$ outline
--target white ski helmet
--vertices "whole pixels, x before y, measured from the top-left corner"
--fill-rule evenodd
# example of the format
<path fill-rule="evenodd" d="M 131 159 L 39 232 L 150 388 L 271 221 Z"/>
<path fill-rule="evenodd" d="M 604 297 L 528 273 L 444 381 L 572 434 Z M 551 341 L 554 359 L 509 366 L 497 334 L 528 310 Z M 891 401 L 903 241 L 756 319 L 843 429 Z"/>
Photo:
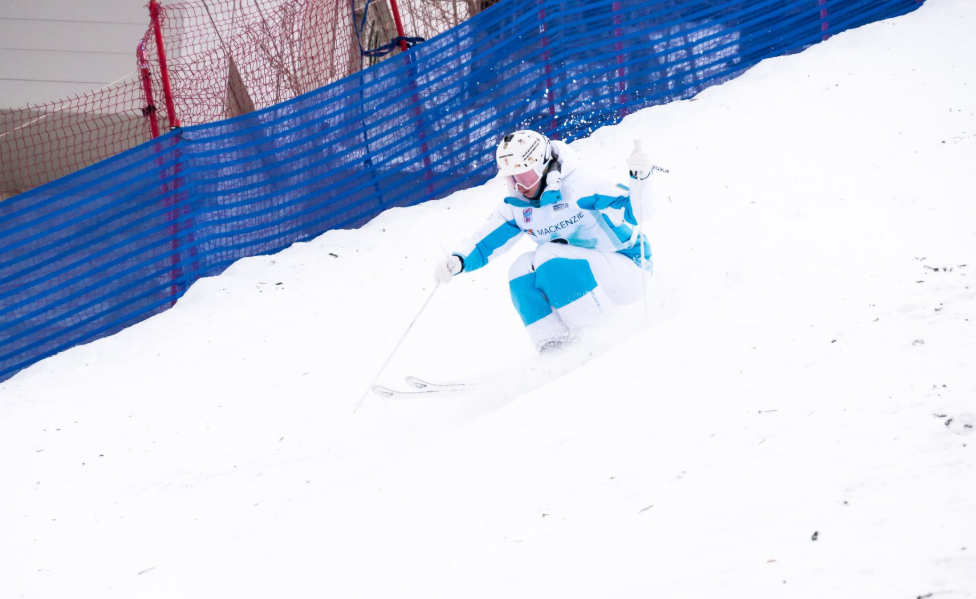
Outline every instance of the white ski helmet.
<path fill-rule="evenodd" d="M 496 162 L 501 176 L 510 177 L 511 182 L 519 192 L 525 193 L 541 181 L 547 166 L 552 158 L 552 147 L 549 140 L 542 134 L 527 130 L 519 130 L 505 136 L 496 151 Z"/>

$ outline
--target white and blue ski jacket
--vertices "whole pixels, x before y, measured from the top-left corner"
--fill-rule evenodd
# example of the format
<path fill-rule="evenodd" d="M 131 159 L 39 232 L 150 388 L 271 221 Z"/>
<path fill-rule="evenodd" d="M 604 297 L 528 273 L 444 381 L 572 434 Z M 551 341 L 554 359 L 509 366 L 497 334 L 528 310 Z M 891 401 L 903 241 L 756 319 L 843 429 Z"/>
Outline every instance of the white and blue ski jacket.
<path fill-rule="evenodd" d="M 565 142 L 551 141 L 562 177 L 559 190 L 545 190 L 537 200 L 527 200 L 508 182 L 508 194 L 484 224 L 453 253 L 463 260 L 463 273 L 477 270 L 512 247 L 523 233 L 528 235 L 539 245 L 552 241 L 562 242 L 603 252 L 615 252 L 628 256 L 639 268 L 641 261 L 641 244 L 644 248 L 645 269 L 652 270 L 650 248 L 645 238 L 639 234 L 628 187 L 610 182 L 598 174 L 578 167 L 575 153 Z M 644 217 L 650 214 L 651 187 L 647 180 L 642 183 L 641 203 Z"/>

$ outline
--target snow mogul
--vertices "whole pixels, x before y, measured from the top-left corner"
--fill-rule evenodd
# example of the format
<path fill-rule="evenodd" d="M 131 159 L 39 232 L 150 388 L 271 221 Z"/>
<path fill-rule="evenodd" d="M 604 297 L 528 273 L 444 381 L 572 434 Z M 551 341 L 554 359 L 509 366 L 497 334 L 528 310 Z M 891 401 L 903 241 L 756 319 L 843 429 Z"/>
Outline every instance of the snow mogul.
<path fill-rule="evenodd" d="M 509 271 L 510 296 L 533 345 L 542 354 L 574 341 L 582 329 L 595 325 L 620 306 L 640 301 L 644 283 L 642 270 L 652 271 L 651 249 L 638 224 L 651 213 L 650 176 L 653 166 L 638 144 L 628 162 L 632 186 L 639 186 L 633 203 L 630 189 L 581 166 L 573 150 L 566 144 L 533 131 L 520 130 L 505 136 L 496 150 L 496 162 L 508 193 L 481 227 L 452 253 L 438 262 L 435 269 L 435 280 L 447 284 L 458 274 L 475 271 L 511 248 L 525 234 L 538 245 L 535 249 L 516 258 Z"/>

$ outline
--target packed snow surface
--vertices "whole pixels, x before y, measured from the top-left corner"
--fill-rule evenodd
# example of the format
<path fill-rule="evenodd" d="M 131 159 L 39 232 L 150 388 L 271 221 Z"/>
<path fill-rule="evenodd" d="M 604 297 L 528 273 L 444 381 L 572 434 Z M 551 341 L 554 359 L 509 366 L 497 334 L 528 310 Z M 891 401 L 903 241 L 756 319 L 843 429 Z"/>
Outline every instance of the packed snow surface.
<path fill-rule="evenodd" d="M 432 290 L 433 262 L 488 215 L 501 190 L 498 180 L 433 203 L 390 211 L 361 229 L 333 231 L 275 255 L 244 259 L 220 276 L 197 282 L 175 308 L 116 335 L 45 360 L 0 386 L 0 597 L 65 599 L 394 597 L 951 598 L 976 597 L 976 3 L 969 0 L 931 0 L 915 13 L 844 33 L 797 55 L 765 61 L 741 77 L 690 100 L 640 111 L 572 146 L 592 167 L 622 179 L 635 137 L 669 174 L 656 175 L 658 212 L 649 228 L 657 270 L 645 317 L 639 306 L 561 355 L 540 358 L 531 350 L 507 295 L 507 264 L 532 246 L 522 245 L 487 267 L 439 287 L 377 382 L 405 390 L 404 376 L 480 382 L 471 392 L 405 399 L 379 397 L 366 390 Z"/>

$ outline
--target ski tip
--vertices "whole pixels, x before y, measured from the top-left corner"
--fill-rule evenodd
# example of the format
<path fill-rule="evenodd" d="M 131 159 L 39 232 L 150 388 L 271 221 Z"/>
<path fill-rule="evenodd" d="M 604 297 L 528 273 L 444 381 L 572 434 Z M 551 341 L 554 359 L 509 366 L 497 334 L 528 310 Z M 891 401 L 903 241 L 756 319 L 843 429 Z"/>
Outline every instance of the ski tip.
<path fill-rule="evenodd" d="M 405 376 L 405 382 L 409 385 L 417 389 L 423 389 L 427 388 L 430 384 L 416 377 L 412 376 Z"/>
<path fill-rule="evenodd" d="M 373 385 L 371 388 L 374 393 L 382 397 L 393 397 L 395 393 L 389 389 L 386 388 L 379 385 Z"/>

